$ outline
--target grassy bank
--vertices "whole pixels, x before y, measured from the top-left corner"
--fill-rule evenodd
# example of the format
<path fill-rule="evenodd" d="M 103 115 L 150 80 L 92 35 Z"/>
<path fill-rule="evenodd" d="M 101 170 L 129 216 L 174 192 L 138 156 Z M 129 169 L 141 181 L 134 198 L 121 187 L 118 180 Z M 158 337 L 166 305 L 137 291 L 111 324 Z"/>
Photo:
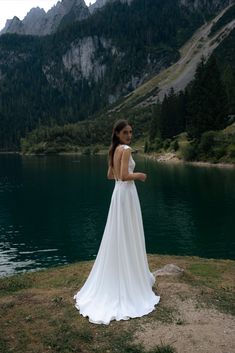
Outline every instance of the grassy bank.
<path fill-rule="evenodd" d="M 153 288 L 161 297 L 161 301 L 153 312 L 140 318 L 136 318 L 125 321 L 111 321 L 110 325 L 98 325 L 90 323 L 87 317 L 83 317 L 74 306 L 73 296 L 85 281 L 91 269 L 93 261 L 85 261 L 24 274 L 20 274 L 0 279 L 0 352 L 29 353 L 36 353 L 59 352 L 63 353 L 80 352 L 135 352 L 140 353 L 147 352 L 156 353 L 185 352 L 181 347 L 183 334 L 190 328 L 197 335 L 186 338 L 184 344 L 189 344 L 187 352 L 206 352 L 200 350 L 198 345 L 205 341 L 203 336 L 208 328 L 208 335 L 216 333 L 210 327 L 212 319 L 229 332 L 234 318 L 234 283 L 235 261 L 229 260 L 204 259 L 199 257 L 158 255 L 148 254 L 149 267 L 152 272 L 171 262 L 185 270 L 181 274 L 172 276 L 166 275 L 157 277 Z M 194 320 L 200 313 L 200 320 L 205 320 L 201 336 L 193 326 L 198 324 Z M 230 343 L 222 329 L 218 335 L 222 345 L 226 339 L 228 351 L 233 350 Z M 175 335 L 175 340 L 165 334 L 162 330 L 167 330 L 168 334 Z M 212 352 L 213 344 L 209 344 L 207 352 Z M 184 331 L 179 335 L 179 329 Z"/>
<path fill-rule="evenodd" d="M 162 140 L 160 138 L 156 138 L 152 141 L 146 140 L 145 147 L 145 152 L 158 160 L 166 161 L 172 159 L 172 161 L 185 162 L 191 162 L 195 164 L 200 164 L 201 162 L 209 164 L 231 164 L 235 165 L 235 123 L 233 123 L 224 129 L 219 131 L 205 131 L 199 139 L 190 139 L 186 132 L 181 133 L 173 137 Z"/>
<path fill-rule="evenodd" d="M 179 162 L 188 162 L 200 165 L 201 162 L 213 165 L 223 165 L 227 164 L 235 165 L 235 121 L 221 131 L 205 131 L 199 139 L 190 139 L 187 133 L 183 132 L 173 137 L 163 140 L 158 137 L 152 139 L 146 134 L 140 134 L 133 139 L 132 147 L 137 149 L 140 154 L 162 161 Z M 43 127 L 29 133 L 27 137 L 21 140 L 21 155 L 39 154 L 43 155 L 54 154 L 105 154 L 107 155 L 109 146 L 103 144 L 103 141 L 109 141 L 110 137 L 105 135 L 108 131 L 100 131 L 90 124 L 89 129 L 85 129 L 85 124 L 69 124 L 64 127 L 57 126 L 49 128 Z M 101 142 L 95 142 L 96 140 Z"/>

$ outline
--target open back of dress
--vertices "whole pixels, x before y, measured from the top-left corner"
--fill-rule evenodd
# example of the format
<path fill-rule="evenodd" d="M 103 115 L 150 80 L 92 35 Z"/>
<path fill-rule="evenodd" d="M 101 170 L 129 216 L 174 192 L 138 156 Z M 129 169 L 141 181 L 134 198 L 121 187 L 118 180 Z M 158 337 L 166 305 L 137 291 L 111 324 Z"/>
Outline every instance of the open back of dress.
<path fill-rule="evenodd" d="M 144 232 L 141 209 L 136 186 L 134 180 L 124 181 L 116 179 L 109 209 L 107 219 L 99 249 L 92 268 L 87 279 L 80 290 L 73 297 L 76 301 L 75 306 L 84 317 L 88 316 L 91 323 L 108 325 L 111 320 L 127 320 L 131 318 L 140 317 L 149 313 L 155 309 L 155 305 L 160 301 L 160 297 L 153 292 L 152 287 L 155 282 L 155 278 L 149 269 L 146 252 Z M 132 173 L 135 167 L 135 162 L 130 154 L 128 165 L 129 172 Z M 131 148 L 127 144 L 123 148 Z"/>

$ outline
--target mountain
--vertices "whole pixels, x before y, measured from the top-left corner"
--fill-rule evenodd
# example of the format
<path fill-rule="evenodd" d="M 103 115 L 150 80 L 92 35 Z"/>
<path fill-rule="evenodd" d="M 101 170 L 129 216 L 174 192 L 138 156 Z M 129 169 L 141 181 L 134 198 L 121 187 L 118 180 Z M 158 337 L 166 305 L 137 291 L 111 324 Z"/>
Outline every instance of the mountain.
<path fill-rule="evenodd" d="M 11 19 L 7 20 L 4 28 L 0 31 L 0 35 L 6 33 L 14 33 L 28 35 L 36 35 L 41 36 L 53 33 L 60 27 L 70 24 L 75 21 L 83 20 L 96 11 L 106 5 L 107 2 L 111 3 L 117 1 L 130 4 L 133 0 L 98 0 L 94 3 L 87 7 L 84 0 L 61 0 L 63 1 L 58 1 L 56 5 L 55 5 L 46 13 L 44 9 L 37 7 L 31 9 L 27 14 L 22 21 L 16 16 Z"/>
<path fill-rule="evenodd" d="M 16 16 L 11 20 L 7 20 L 6 24 L 0 33 L 0 34 L 9 33 L 14 33 L 28 35 L 36 35 L 40 36 L 47 35 L 53 33 L 63 24 L 69 23 L 82 20 L 89 17 L 90 13 L 84 1 L 85 0 L 64 0 L 56 2 L 58 3 L 51 8 L 47 13 L 42 9 L 38 7 L 31 9 L 27 14 L 21 22 Z"/>
<path fill-rule="evenodd" d="M 109 0 L 97 0 L 97 1 L 89 6 L 89 10 L 91 14 L 98 9 L 103 7 Z"/>
<path fill-rule="evenodd" d="M 230 4 L 211 20 L 207 22 L 196 30 L 190 39 L 179 49 L 180 55 L 179 59 L 174 63 L 157 74 L 145 83 L 141 85 L 127 95 L 122 100 L 121 104 L 117 104 L 109 110 L 107 110 L 107 113 L 120 112 L 129 108 L 136 109 L 153 105 L 158 101 L 162 101 L 165 94 L 169 93 L 172 87 L 176 93 L 184 89 L 193 79 L 195 74 L 196 68 L 199 63 L 202 56 L 207 60 L 215 50 L 217 54 L 216 48 L 218 47 L 223 48 L 229 39 L 230 47 L 226 47 L 226 54 L 231 53 L 232 58 L 233 48 L 235 43 L 234 39 L 235 21 L 235 5 Z M 220 54 L 219 61 L 221 64 L 226 60 Z M 229 65 L 235 68 L 230 59 Z"/>
<path fill-rule="evenodd" d="M 97 10 L 101 8 L 107 4 L 108 2 L 111 3 L 115 1 L 120 1 L 120 2 L 129 4 L 134 0 L 97 0 L 97 1 L 89 6 L 89 10 L 91 14 L 95 12 Z"/>
<path fill-rule="evenodd" d="M 24 34 L 28 34 L 37 35 L 40 33 L 41 33 L 44 20 L 46 16 L 46 12 L 42 9 L 38 7 L 34 8 L 33 8 L 30 10 L 22 21 L 22 26 L 24 29 Z M 14 32 L 17 33 L 19 32 Z"/>
<path fill-rule="evenodd" d="M 166 95 L 171 95 L 171 91 L 174 91 L 174 98 L 183 96 L 182 91 L 184 90 L 189 91 L 195 79 L 196 73 L 202 57 L 206 64 L 210 65 L 210 58 L 215 57 L 223 84 L 226 92 L 228 103 L 226 107 L 221 106 L 221 112 L 226 109 L 228 118 L 235 122 L 235 4 L 230 4 L 217 15 L 197 29 L 189 40 L 179 49 L 180 55 L 178 60 L 162 70 L 151 78 L 126 95 L 122 95 L 117 101 L 96 115 L 91 128 L 89 119 L 86 126 L 92 131 L 94 129 L 96 136 L 99 136 L 98 132 L 99 126 L 107 126 L 107 130 L 110 131 L 113 121 L 123 117 L 128 117 L 128 120 L 135 124 L 135 138 L 140 138 L 149 134 L 153 129 L 151 120 L 158 114 L 158 103 L 162 104 Z M 234 122 L 230 143 L 233 144 L 233 152 L 235 148 Z M 205 94 L 204 100 L 207 102 L 206 92 L 204 84 L 198 88 Z M 101 143 L 102 140 L 96 139 L 94 136 L 89 139 L 93 142 Z M 212 66 L 211 77 L 211 82 L 215 77 L 215 71 Z M 177 111 L 175 106 L 172 112 L 175 120 L 177 117 Z M 215 95 L 214 99 L 221 101 L 221 95 Z M 213 92 L 217 87 L 211 87 L 210 91 Z M 108 141 L 108 133 L 103 139 Z M 179 112 L 183 116 L 184 112 Z M 225 112 L 224 117 L 226 120 L 226 114 Z M 79 122 L 77 128 L 79 131 Z M 85 129 L 84 123 L 82 129 Z M 235 152 L 232 157 L 235 158 Z"/>
<path fill-rule="evenodd" d="M 152 91 L 148 90 L 142 95 L 141 88 L 165 70 L 180 61 L 182 54 L 182 49 L 197 31 L 210 23 L 226 8 L 223 20 L 228 12 L 230 1 L 222 0 L 199 0 L 195 1 L 161 0 L 134 0 L 130 2 L 109 1 L 102 7 L 82 21 L 70 21 L 71 17 L 67 17 L 68 23 L 61 21 L 56 32 L 50 35 L 44 36 L 29 36 L 6 33 L 0 36 L 0 149 L 19 149 L 20 138 L 30 131 L 43 125 L 75 123 L 93 119 L 104 112 L 110 112 L 105 117 L 110 120 L 113 116 L 111 110 L 131 96 L 135 97 L 135 104 L 140 103 L 152 95 L 159 89 L 157 84 L 152 85 Z M 142 124 L 148 120 L 149 115 L 139 105 L 134 114 L 141 112 Z M 231 30 L 228 25 L 227 30 L 221 34 L 220 40 L 225 40 Z M 204 42 L 197 41 L 198 46 L 205 46 L 209 42 L 206 37 Z M 189 54 L 200 49 L 191 47 Z M 232 21 L 230 17 L 225 22 L 226 26 Z M 192 61 L 194 56 L 188 56 L 187 60 Z M 127 106 L 123 111 L 125 116 Z M 179 71 L 176 76 L 181 76 Z"/>

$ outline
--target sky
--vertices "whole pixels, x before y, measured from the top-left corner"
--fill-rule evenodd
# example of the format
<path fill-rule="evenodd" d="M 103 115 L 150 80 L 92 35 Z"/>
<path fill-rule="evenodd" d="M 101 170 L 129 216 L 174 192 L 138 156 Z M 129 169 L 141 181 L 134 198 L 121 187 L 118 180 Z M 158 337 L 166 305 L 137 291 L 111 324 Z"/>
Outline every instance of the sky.
<path fill-rule="evenodd" d="M 0 30 L 4 27 L 7 19 L 11 19 L 15 16 L 16 16 L 21 20 L 22 20 L 30 9 L 34 7 L 38 7 L 43 8 L 46 12 L 54 5 L 59 1 L 62 1 L 60 0 L 0 0 Z M 85 0 L 86 4 L 88 5 L 91 3 L 93 3 L 97 0 Z"/>

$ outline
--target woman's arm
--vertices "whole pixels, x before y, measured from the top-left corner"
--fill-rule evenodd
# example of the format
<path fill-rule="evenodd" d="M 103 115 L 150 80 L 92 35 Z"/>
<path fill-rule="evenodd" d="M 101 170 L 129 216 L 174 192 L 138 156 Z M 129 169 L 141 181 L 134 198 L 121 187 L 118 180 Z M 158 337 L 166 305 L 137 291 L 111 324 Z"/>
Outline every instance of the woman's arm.
<path fill-rule="evenodd" d="M 123 150 L 121 161 L 120 176 L 122 181 L 133 180 L 141 180 L 143 175 L 143 173 L 133 172 L 135 173 L 129 173 L 128 168 L 129 160 L 131 152 L 131 149 L 128 148 Z"/>
<path fill-rule="evenodd" d="M 113 168 L 109 165 L 107 174 L 107 178 L 110 179 L 115 179 L 113 172 Z"/>

